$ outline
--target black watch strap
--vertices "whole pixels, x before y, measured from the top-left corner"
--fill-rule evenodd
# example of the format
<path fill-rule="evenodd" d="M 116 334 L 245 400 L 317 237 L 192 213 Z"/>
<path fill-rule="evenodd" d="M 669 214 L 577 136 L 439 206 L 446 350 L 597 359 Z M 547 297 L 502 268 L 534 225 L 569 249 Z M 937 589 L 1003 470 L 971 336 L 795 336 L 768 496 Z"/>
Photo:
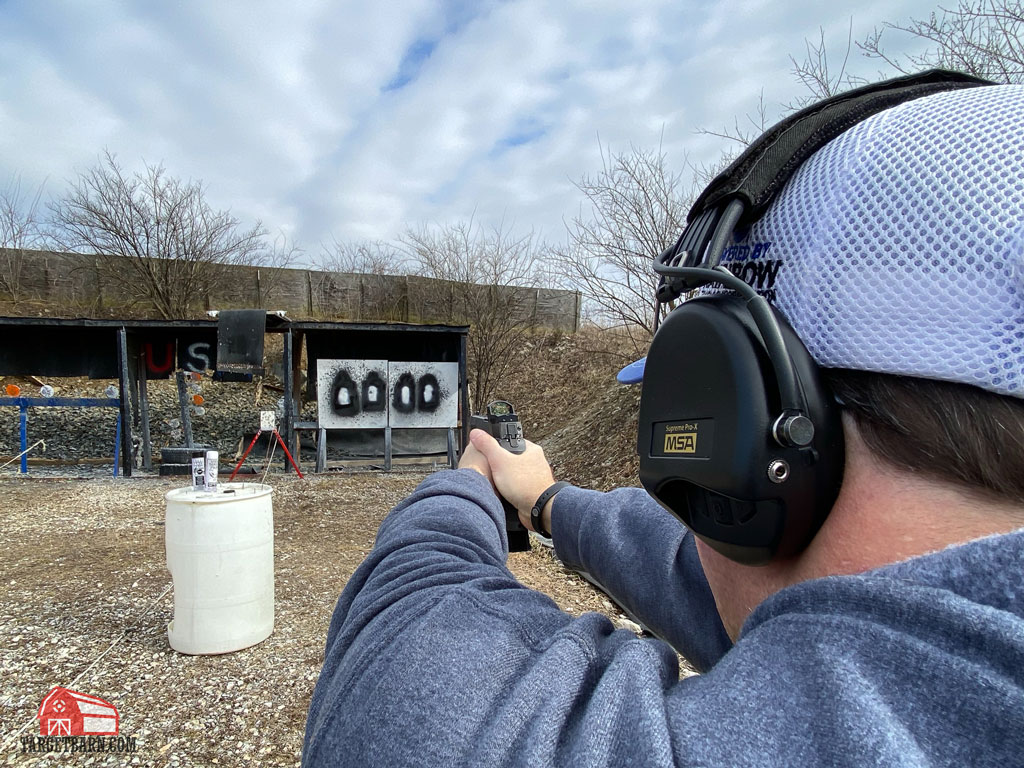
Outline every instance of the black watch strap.
<path fill-rule="evenodd" d="M 546 538 L 551 538 L 551 533 L 544 528 L 542 520 L 542 513 L 545 506 L 556 494 L 571 483 L 564 481 L 559 481 L 550 486 L 541 494 L 532 508 L 530 517 L 532 526 L 535 532 Z"/>

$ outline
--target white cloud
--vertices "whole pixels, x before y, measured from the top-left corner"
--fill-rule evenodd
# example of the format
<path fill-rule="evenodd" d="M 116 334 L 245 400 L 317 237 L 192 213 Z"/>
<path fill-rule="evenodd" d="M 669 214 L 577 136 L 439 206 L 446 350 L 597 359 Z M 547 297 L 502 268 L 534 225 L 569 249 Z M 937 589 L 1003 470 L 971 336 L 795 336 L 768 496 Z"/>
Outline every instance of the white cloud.
<path fill-rule="evenodd" d="M 600 168 L 600 148 L 662 147 L 674 163 L 711 161 L 723 143 L 696 133 L 697 127 L 721 128 L 755 107 L 760 92 L 774 109 L 797 94 L 788 56 L 802 57 L 804 40 L 825 27 L 834 51 L 844 45 L 851 15 L 857 40 L 880 21 L 925 15 L 932 7 L 920 0 L 862 5 L 846 0 L 823 7 L 815 0 L 690 2 L 436 2 L 405 0 L 386 3 L 280 2 L 221 2 L 68 4 L 11 0 L 0 5 L 0 182 L 18 173 L 29 188 L 49 177 L 48 192 L 59 195 L 65 181 L 109 148 L 129 167 L 162 160 L 171 174 L 205 180 L 212 203 L 291 234 L 310 252 L 330 238 L 390 238 L 421 222 L 466 219 L 537 229 L 550 240 L 562 239 L 562 220 L 576 214 L 581 199 L 571 181 Z"/>

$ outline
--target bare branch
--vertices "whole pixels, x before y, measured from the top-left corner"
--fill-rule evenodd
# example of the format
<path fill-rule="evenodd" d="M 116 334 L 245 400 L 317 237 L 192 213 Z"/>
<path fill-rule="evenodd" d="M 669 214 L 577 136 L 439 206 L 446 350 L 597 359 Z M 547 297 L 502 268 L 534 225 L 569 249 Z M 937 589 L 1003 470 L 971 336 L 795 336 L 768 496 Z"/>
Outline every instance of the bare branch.
<path fill-rule="evenodd" d="M 39 213 L 39 206 L 43 190 L 42 184 L 33 197 L 28 198 L 22 193 L 20 177 L 13 177 L 0 195 L 0 250 L 0 289 L 9 296 L 12 301 L 17 302 L 24 298 L 23 273 L 27 251 L 40 247 L 44 240 Z"/>
<path fill-rule="evenodd" d="M 79 175 L 66 197 L 50 206 L 59 242 L 63 249 L 97 254 L 101 279 L 116 286 L 129 300 L 149 302 L 163 318 L 185 317 L 194 303 L 209 292 L 227 265 L 255 265 L 273 261 L 279 266 L 295 256 L 295 246 L 267 245 L 267 231 L 258 223 L 245 230 L 228 211 L 214 211 L 205 200 L 205 190 L 200 182 L 185 182 L 168 176 L 162 165 L 145 165 L 143 171 L 127 176 L 112 153 L 106 152 L 95 166 Z"/>
<path fill-rule="evenodd" d="M 912 19 L 908 22 L 894 23 L 887 22 L 876 28 L 858 46 L 867 57 L 881 60 L 898 72 L 909 73 L 932 67 L 951 69 L 1003 83 L 1024 83 L 1024 2 L 1020 0 L 961 0 L 954 9 L 942 7 L 926 19 Z M 922 54 L 891 54 L 883 44 L 885 33 L 907 36 L 926 47 Z"/>
<path fill-rule="evenodd" d="M 334 238 L 330 246 L 322 244 L 320 254 L 313 260 L 318 268 L 326 272 L 365 274 L 372 275 L 396 275 L 405 274 L 408 258 L 396 247 L 382 241 L 342 242 Z"/>
<path fill-rule="evenodd" d="M 647 346 L 654 323 L 654 295 L 657 279 L 652 269 L 652 259 L 675 241 L 684 226 L 688 203 L 681 191 L 681 174 L 668 171 L 664 152 L 633 149 L 628 153 L 602 153 L 602 169 L 595 176 L 584 176 L 576 185 L 586 199 L 587 208 L 567 224 L 568 237 L 565 246 L 554 250 L 552 257 L 560 271 L 564 283 L 580 289 L 586 300 L 585 311 L 588 318 L 602 325 L 622 328 L 637 354 Z"/>
<path fill-rule="evenodd" d="M 816 43 L 805 38 L 805 56 L 803 61 L 799 62 L 791 55 L 790 60 L 793 66 L 791 71 L 808 92 L 786 106 L 788 110 L 795 111 L 811 103 L 834 96 L 844 91 L 865 84 L 863 78 L 851 76 L 847 71 L 850 55 L 853 49 L 853 21 L 851 16 L 847 34 L 847 40 L 842 62 L 837 72 L 829 64 L 824 28 L 819 28 L 819 37 Z"/>
<path fill-rule="evenodd" d="M 501 381 L 509 373 L 513 350 L 522 343 L 535 322 L 536 290 L 539 281 L 538 264 L 541 248 L 533 233 L 514 234 L 500 225 L 487 230 L 470 221 L 408 230 L 400 241 L 399 246 L 419 275 L 446 281 L 447 316 L 453 321 L 471 325 L 468 350 L 473 395 L 479 403 L 500 395 Z"/>
<path fill-rule="evenodd" d="M 768 125 L 768 111 L 762 90 L 759 95 L 758 103 L 753 113 L 747 112 L 742 123 L 738 117 L 734 119 L 732 128 L 726 127 L 719 130 L 705 129 L 697 129 L 697 134 L 722 138 L 745 147 L 765 131 Z"/>

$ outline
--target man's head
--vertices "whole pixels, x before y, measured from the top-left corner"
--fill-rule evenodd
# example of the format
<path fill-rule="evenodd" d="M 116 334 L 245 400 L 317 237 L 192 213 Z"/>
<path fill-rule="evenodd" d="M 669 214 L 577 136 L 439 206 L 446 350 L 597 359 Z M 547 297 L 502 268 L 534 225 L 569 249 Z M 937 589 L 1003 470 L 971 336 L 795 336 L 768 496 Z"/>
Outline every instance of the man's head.
<path fill-rule="evenodd" d="M 739 273 L 768 263 L 775 274 L 773 303 L 787 319 L 824 373 L 827 386 L 854 420 L 866 447 L 892 466 L 1007 502 L 1024 504 L 1024 150 L 1024 86 L 1008 85 L 949 91 L 909 101 L 859 123 L 825 146 L 802 166 L 766 214 L 723 255 L 722 263 Z M 747 261 L 743 255 L 761 251 L 761 258 Z"/>
<path fill-rule="evenodd" d="M 802 166 L 763 218 L 723 253 L 722 263 L 739 273 L 770 263 L 775 274 L 773 303 L 788 320 L 825 375 L 827 387 L 855 421 L 865 445 L 891 466 L 1005 501 L 1024 504 L 1024 150 L 1024 86 L 1005 85 L 944 92 L 905 103 L 863 120 L 821 149 Z M 743 256 L 759 250 L 763 255 L 752 261 Z"/>
<path fill-rule="evenodd" d="M 1024 523 L 1024 320 L 1024 129 L 1024 86 L 986 86 L 943 92 L 911 100 L 864 119 L 822 147 L 800 166 L 761 219 L 726 243 L 720 263 L 767 298 L 794 330 L 822 372 L 825 385 L 843 409 L 847 452 L 840 496 L 807 550 L 752 573 L 702 544 L 701 554 L 720 605 L 733 592 L 744 605 L 799 578 L 860 570 Z M 973 512 L 998 509 L 989 526 Z M 875 511 L 864 508 L 869 496 Z"/>

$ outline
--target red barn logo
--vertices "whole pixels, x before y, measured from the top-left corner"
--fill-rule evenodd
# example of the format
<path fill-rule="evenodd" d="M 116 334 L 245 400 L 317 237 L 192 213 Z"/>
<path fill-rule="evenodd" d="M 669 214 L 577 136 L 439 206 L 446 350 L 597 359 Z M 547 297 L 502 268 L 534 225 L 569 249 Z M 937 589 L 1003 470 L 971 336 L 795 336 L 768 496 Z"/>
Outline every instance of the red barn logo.
<path fill-rule="evenodd" d="M 37 716 L 40 726 L 40 736 L 113 736 L 118 734 L 119 724 L 119 715 L 116 707 L 103 699 L 56 686 L 44 698 L 40 704 Z"/>

